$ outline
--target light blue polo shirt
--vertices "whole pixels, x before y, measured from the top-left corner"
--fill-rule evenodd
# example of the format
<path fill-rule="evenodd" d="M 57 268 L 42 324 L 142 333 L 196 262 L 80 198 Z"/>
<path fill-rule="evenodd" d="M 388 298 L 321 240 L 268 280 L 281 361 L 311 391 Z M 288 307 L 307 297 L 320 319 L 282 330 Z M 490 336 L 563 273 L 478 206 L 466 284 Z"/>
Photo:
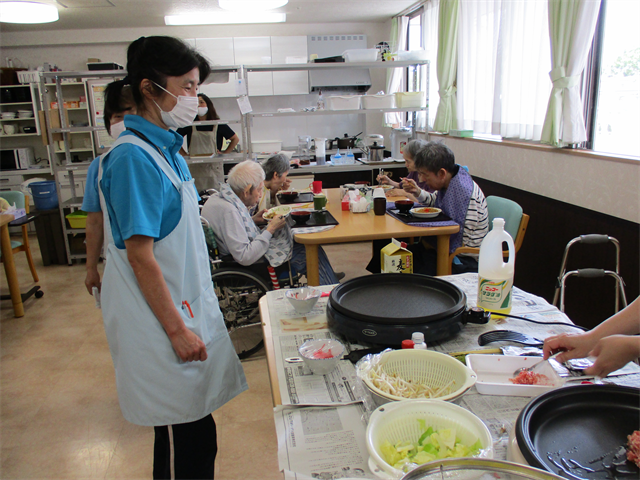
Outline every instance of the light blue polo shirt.
<path fill-rule="evenodd" d="M 98 185 L 98 178 L 100 157 L 96 157 L 91 163 L 87 172 L 87 178 L 85 183 L 83 200 L 81 209 L 86 212 L 100 212 L 102 211 L 100 203 Z"/>
<path fill-rule="evenodd" d="M 124 241 L 135 235 L 151 236 L 156 241 L 163 239 L 177 226 L 181 217 L 182 204 L 179 192 L 150 155 L 138 146 L 130 144 L 123 144 L 112 149 L 103 162 L 103 175 L 100 183 L 100 187 L 105 197 L 115 244 L 118 248 L 125 248 Z M 171 167 L 183 182 L 192 178 L 184 158 L 177 153 L 182 145 L 182 137 L 173 130 L 165 130 L 136 115 L 125 115 L 125 128 L 136 130 L 141 133 L 154 145 L 160 149 Z M 127 129 L 120 137 L 135 134 Z"/>

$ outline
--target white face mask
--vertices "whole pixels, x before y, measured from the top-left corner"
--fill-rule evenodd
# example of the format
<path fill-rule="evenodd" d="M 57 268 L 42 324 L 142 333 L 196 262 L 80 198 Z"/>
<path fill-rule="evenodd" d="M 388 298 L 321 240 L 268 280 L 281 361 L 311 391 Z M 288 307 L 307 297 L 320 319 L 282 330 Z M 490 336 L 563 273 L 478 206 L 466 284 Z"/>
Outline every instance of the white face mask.
<path fill-rule="evenodd" d="M 197 96 L 192 97 L 183 95 L 177 96 L 167 90 L 156 83 L 152 82 L 157 86 L 177 99 L 177 102 L 173 109 L 169 112 L 163 111 L 154 99 L 154 102 L 161 112 L 161 117 L 166 126 L 177 129 L 191 125 L 198 112 L 198 100 Z"/>
<path fill-rule="evenodd" d="M 208 107 L 198 107 L 198 116 L 205 116 L 208 112 Z"/>
<path fill-rule="evenodd" d="M 126 129 L 124 122 L 125 121 L 121 121 L 119 122 L 111 125 L 110 128 L 110 135 L 113 139 L 117 139 L 121 133 L 125 131 Z"/>

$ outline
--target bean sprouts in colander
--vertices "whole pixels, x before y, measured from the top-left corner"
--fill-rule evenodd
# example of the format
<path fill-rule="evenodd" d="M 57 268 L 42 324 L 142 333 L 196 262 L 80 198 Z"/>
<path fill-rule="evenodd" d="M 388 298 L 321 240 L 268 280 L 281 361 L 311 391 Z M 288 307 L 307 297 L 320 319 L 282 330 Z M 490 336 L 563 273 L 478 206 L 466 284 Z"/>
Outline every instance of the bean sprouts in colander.
<path fill-rule="evenodd" d="M 442 387 L 436 387 L 421 383 L 417 383 L 402 378 L 395 373 L 386 373 L 383 369 L 382 365 L 378 364 L 372 367 L 367 374 L 373 385 L 385 393 L 391 395 L 410 399 L 427 398 L 436 398 L 451 394 L 455 385 L 454 379 Z"/>

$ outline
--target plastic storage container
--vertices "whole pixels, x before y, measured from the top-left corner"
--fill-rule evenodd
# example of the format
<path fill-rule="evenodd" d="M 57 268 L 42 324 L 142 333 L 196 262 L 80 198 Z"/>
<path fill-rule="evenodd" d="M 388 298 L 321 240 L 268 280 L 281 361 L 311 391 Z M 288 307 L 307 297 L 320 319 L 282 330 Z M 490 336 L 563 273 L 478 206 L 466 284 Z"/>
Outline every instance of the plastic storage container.
<path fill-rule="evenodd" d="M 256 152 L 273 153 L 278 152 L 282 150 L 282 142 L 279 140 L 268 140 L 266 141 L 252 141 L 251 143 L 252 147 L 252 151 Z"/>
<path fill-rule="evenodd" d="M 494 218 L 493 223 L 493 228 L 486 236 L 482 242 L 479 255 L 478 276 L 478 289 L 477 306 L 496 313 L 504 313 L 508 314 L 511 310 L 512 294 L 515 260 L 515 249 L 512 237 L 504 229 L 505 220 L 501 218 Z M 505 263 L 503 257 L 503 242 L 507 243 L 509 254 L 509 260 Z"/>
<path fill-rule="evenodd" d="M 343 52 L 343 56 L 346 62 L 373 62 L 377 61 L 378 57 L 378 50 L 374 48 L 375 49 L 353 49 L 347 50 Z"/>
<path fill-rule="evenodd" d="M 380 95 L 364 95 L 362 98 L 362 105 L 364 109 L 379 109 L 396 108 L 396 102 L 394 94 L 382 94 Z"/>
<path fill-rule="evenodd" d="M 49 210 L 57 208 L 59 204 L 57 194 L 57 190 L 55 181 L 45 181 L 41 182 L 33 182 L 28 185 L 33 197 L 35 206 L 37 210 Z"/>
<path fill-rule="evenodd" d="M 361 100 L 362 96 L 358 95 L 353 95 L 349 96 L 330 96 L 326 98 L 327 106 L 328 110 L 356 110 L 361 108 Z"/>
<path fill-rule="evenodd" d="M 81 229 L 86 228 L 87 214 L 86 212 L 80 210 L 67 214 L 66 217 L 72 229 Z"/>
<path fill-rule="evenodd" d="M 397 108 L 420 108 L 426 106 L 426 97 L 425 92 L 396 92 L 395 96 Z"/>

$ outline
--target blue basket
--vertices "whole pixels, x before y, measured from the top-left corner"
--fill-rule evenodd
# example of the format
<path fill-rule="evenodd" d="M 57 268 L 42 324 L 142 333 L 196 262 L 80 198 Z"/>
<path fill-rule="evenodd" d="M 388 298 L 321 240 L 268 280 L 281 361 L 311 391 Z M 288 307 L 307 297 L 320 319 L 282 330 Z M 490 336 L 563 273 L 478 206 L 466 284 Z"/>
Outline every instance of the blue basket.
<path fill-rule="evenodd" d="M 59 203 L 58 201 L 56 185 L 55 181 L 43 181 L 41 182 L 33 182 L 27 185 L 32 193 L 34 200 L 35 206 L 37 210 L 49 210 L 58 208 Z"/>

